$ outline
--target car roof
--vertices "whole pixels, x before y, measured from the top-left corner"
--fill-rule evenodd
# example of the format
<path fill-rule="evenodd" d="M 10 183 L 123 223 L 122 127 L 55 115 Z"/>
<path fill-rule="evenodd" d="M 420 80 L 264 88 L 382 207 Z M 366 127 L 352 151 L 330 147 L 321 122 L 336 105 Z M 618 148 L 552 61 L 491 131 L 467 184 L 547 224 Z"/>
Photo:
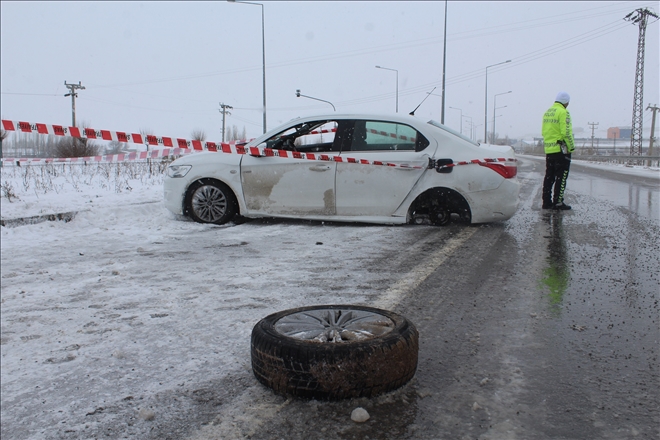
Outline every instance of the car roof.
<path fill-rule="evenodd" d="M 287 125 L 298 120 L 303 121 L 311 120 L 334 119 L 361 119 L 412 123 L 425 123 L 425 120 L 405 114 L 396 114 L 388 113 L 390 114 L 368 113 L 326 113 L 322 114 L 317 114 L 295 118 L 282 125 Z"/>

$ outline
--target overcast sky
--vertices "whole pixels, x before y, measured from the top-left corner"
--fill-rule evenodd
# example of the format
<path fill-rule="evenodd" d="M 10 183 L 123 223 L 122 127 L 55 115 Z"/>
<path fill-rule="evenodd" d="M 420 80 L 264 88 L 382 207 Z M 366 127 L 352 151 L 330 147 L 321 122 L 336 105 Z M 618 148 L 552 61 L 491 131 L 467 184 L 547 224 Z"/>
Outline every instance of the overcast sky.
<path fill-rule="evenodd" d="M 221 102 L 233 107 L 226 124 L 246 130 L 249 139 L 262 133 L 263 115 L 261 6 L 220 1 L 187 2 L 34 2 L 2 1 L 1 6 L 1 115 L 3 119 L 71 125 L 71 101 L 64 83 L 81 83 L 86 89 L 78 92 L 76 121 L 98 129 L 132 132 L 147 130 L 156 135 L 189 138 L 194 129 L 205 130 L 208 141 L 221 141 Z M 565 90 L 572 96 L 570 109 L 578 136 L 591 136 L 590 123 L 599 123 L 596 136 L 604 137 L 607 127 L 631 125 L 639 27 L 623 19 L 638 7 L 660 12 L 659 2 L 626 2 L 449 1 L 447 15 L 445 124 L 459 130 L 468 135 L 471 120 L 479 139 L 483 138 L 486 70 L 488 74 L 488 124 L 492 127 L 494 97 L 497 93 L 496 132 L 513 138 L 539 136 L 542 113 L 551 105 L 558 91 Z M 396 108 L 396 72 L 379 69 L 375 65 L 398 70 L 398 113 L 408 113 L 428 97 L 415 114 L 421 119 L 441 119 L 443 57 L 444 2 L 380 1 L 357 2 L 265 1 L 264 5 L 267 108 L 268 130 L 296 117 L 333 111 L 331 105 L 295 95 L 297 88 L 305 95 L 332 102 L 339 112 L 393 113 Z M 650 19 L 646 35 L 644 106 L 659 104 L 659 23 Z M 651 111 L 644 111 L 644 130 L 650 132 Z M 512 62 L 485 69 L 508 59 Z"/>

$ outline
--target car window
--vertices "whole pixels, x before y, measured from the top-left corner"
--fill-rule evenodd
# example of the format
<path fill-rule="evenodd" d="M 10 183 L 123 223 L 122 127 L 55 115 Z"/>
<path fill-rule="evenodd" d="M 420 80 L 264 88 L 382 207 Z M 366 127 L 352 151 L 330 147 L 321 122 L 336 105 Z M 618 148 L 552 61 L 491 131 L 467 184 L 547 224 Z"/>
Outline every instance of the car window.
<path fill-rule="evenodd" d="M 357 120 L 354 127 L 350 151 L 380 151 L 384 150 L 391 151 L 420 151 L 427 147 L 429 143 L 427 139 L 413 128 L 407 125 L 383 121 L 371 121 Z"/>
<path fill-rule="evenodd" d="M 335 137 L 337 129 L 337 122 L 323 120 L 297 124 L 277 134 L 266 141 L 267 148 L 288 150 L 304 152 L 324 152 L 339 151 L 339 147 L 335 141 Z"/>

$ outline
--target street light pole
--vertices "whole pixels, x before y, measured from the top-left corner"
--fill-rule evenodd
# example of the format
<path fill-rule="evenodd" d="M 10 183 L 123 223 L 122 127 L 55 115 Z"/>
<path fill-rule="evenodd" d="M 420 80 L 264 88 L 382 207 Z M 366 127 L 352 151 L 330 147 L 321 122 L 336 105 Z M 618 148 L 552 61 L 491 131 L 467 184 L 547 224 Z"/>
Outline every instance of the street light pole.
<path fill-rule="evenodd" d="M 301 94 L 301 93 L 300 89 L 297 89 L 296 92 L 296 96 L 299 97 L 303 97 L 323 102 L 330 104 L 333 108 L 334 111 L 336 111 L 336 109 L 334 105 L 329 101 Z"/>
<path fill-rule="evenodd" d="M 375 67 L 380 69 L 393 71 L 396 72 L 396 113 L 398 113 L 398 98 L 399 94 L 398 89 L 398 70 L 384 67 L 380 66 L 375 66 Z"/>
<path fill-rule="evenodd" d="M 446 54 L 447 18 L 447 0 L 445 0 L 444 21 L 443 58 L 443 62 L 442 85 L 442 96 L 441 119 L 440 123 L 444 125 L 445 101 L 445 84 L 446 62 Z"/>
<path fill-rule="evenodd" d="M 465 115 L 464 117 L 467 119 L 469 118 L 470 130 L 470 139 L 473 140 L 473 118 L 470 116 Z"/>
<path fill-rule="evenodd" d="M 459 110 L 461 115 L 460 126 L 460 133 L 463 134 L 462 123 L 463 116 L 462 111 L 462 109 L 458 108 L 456 108 L 449 106 L 450 110 L 451 109 Z"/>
<path fill-rule="evenodd" d="M 496 118 L 495 111 L 494 111 L 493 122 L 493 129 L 491 137 L 491 143 L 495 144 L 497 139 L 496 140 L 495 126 L 495 122 Z M 504 105 L 506 106 L 498 107 L 494 110 L 495 110 L 505 108 L 508 106 Z M 504 116 L 502 115 L 496 115 L 499 116 Z"/>
<path fill-rule="evenodd" d="M 508 60 L 503 62 L 487 66 L 486 69 L 485 90 L 485 100 L 484 127 L 484 143 L 488 142 L 487 141 L 487 90 L 487 86 L 488 82 L 487 81 L 488 69 L 495 66 L 511 62 L 511 60 Z"/>
<path fill-rule="evenodd" d="M 496 126 L 495 122 L 496 114 L 495 116 L 496 108 L 496 97 L 502 95 L 512 93 L 512 91 L 507 91 L 509 92 L 506 92 L 494 95 L 494 101 L 493 120 L 493 128 L 492 133 L 493 131 L 492 137 L 493 143 L 496 142 L 495 135 L 496 137 L 495 130 L 495 126 Z M 507 107 L 505 106 L 503 107 L 499 107 L 502 108 Z"/>
<path fill-rule="evenodd" d="M 473 128 L 474 130 L 474 137 L 473 139 L 476 143 L 477 136 L 476 138 L 477 128 L 484 124 L 476 124 L 476 126 L 475 124 Z"/>
<path fill-rule="evenodd" d="M 262 55 L 263 77 L 263 133 L 266 133 L 267 129 L 266 114 L 266 72 L 265 49 L 265 27 L 264 8 L 263 4 L 259 3 L 244 1 L 230 0 L 226 0 L 229 2 L 245 4 L 253 5 L 257 5 L 261 7 L 262 35 Z"/>

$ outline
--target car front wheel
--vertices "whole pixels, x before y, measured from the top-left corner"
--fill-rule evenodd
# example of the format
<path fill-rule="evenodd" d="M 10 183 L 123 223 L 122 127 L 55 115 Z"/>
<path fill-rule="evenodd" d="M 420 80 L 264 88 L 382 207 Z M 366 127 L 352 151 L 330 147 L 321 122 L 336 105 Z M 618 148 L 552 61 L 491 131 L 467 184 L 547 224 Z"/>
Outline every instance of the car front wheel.
<path fill-rule="evenodd" d="M 187 193 L 185 205 L 186 214 L 190 216 L 194 221 L 202 223 L 224 224 L 232 219 L 237 214 L 237 205 L 235 197 L 230 188 L 226 185 L 220 182 L 209 180 L 203 180 L 197 182 L 191 186 Z"/>

